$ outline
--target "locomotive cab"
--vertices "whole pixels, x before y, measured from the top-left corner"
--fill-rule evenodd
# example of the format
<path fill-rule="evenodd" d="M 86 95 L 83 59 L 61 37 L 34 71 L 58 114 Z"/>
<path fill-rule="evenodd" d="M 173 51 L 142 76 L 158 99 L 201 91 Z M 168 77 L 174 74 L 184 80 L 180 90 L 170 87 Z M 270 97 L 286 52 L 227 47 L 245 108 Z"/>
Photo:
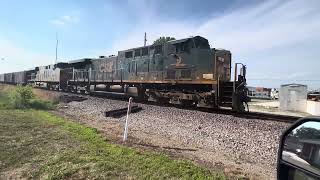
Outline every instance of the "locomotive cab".
<path fill-rule="evenodd" d="M 211 80 L 214 80 L 214 74 L 212 73 L 214 66 L 214 53 L 210 50 L 210 46 L 207 39 L 199 36 L 183 39 L 170 41 L 166 44 L 165 49 L 167 57 L 165 62 L 166 75 L 165 79 L 169 80 L 180 81 L 191 81 L 197 84 L 212 84 Z"/>

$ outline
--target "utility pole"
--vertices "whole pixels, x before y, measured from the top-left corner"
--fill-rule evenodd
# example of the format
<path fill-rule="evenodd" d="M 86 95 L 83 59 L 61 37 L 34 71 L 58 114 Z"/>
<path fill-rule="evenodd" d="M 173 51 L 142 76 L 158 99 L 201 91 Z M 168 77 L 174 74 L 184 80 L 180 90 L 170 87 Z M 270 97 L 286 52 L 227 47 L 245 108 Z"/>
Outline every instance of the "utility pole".
<path fill-rule="evenodd" d="M 56 31 L 56 47 L 55 56 L 56 54 L 55 59 L 55 64 L 57 64 L 57 60 L 58 56 L 57 58 L 58 54 L 58 34 Z"/>
<path fill-rule="evenodd" d="M 146 33 L 145 31 L 144 38 L 144 46 L 146 46 L 147 39 L 146 34 Z"/>

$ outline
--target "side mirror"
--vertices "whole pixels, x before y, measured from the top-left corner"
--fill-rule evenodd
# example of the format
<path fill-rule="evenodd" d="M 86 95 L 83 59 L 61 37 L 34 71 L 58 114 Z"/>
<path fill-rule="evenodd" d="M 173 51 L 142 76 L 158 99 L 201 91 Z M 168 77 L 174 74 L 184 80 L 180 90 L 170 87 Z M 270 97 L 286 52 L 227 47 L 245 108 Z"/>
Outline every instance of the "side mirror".
<path fill-rule="evenodd" d="M 306 118 L 302 118 L 295 123 L 285 131 L 281 137 L 278 154 L 277 176 L 279 180 L 301 180 L 299 179 L 313 180 L 320 179 L 320 117 L 308 117 Z"/>

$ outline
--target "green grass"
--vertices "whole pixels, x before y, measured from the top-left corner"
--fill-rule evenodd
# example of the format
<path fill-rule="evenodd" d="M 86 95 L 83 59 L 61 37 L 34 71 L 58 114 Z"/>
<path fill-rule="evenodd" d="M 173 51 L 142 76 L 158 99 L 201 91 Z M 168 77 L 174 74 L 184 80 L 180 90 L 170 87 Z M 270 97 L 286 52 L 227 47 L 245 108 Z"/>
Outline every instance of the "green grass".
<path fill-rule="evenodd" d="M 112 179 L 116 178 L 135 179 L 226 179 L 222 173 L 217 173 L 198 167 L 187 161 L 183 160 L 175 160 L 163 154 L 135 150 L 119 145 L 114 145 L 106 141 L 104 137 L 98 133 L 96 129 L 90 128 L 61 118 L 44 111 L 30 110 L 10 110 L 2 109 L 0 113 L 0 177 L 5 177 L 9 175 L 13 172 L 21 177 L 47 179 L 65 179 L 71 178 L 77 179 L 81 178 L 90 179 Z"/>
<path fill-rule="evenodd" d="M 10 101 L 9 94 L 9 93 L 4 91 L 0 91 L 0 109 L 5 109 L 9 108 Z"/>
<path fill-rule="evenodd" d="M 34 110 L 37 109 L 50 109 L 54 107 L 53 103 L 42 101 L 36 98 L 31 99 L 29 109 L 17 110 L 12 104 L 9 91 L 0 91 L 0 179 L 18 179 L 22 178 L 33 179 L 119 179 L 226 179 L 222 172 L 213 172 L 203 168 L 193 165 L 190 161 L 173 159 L 164 154 L 147 151 L 136 150 L 120 145 L 115 145 L 106 141 L 105 137 L 99 134 L 96 129 L 84 126 L 62 118 L 45 111 Z"/>

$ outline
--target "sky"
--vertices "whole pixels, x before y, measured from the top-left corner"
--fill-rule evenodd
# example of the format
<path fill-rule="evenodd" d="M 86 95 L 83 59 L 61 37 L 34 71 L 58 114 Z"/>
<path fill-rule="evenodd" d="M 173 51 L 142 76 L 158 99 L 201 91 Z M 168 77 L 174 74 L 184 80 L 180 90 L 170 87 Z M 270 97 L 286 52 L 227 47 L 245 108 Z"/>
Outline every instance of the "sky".
<path fill-rule="evenodd" d="M 310 89 L 320 88 L 320 0 L 230 0 L 226 1 L 214 0 L 199 0 L 195 1 L 177 0 L 94 0 L 90 1 L 84 0 L 31 0 L 25 1 L 19 0 L 0 0 L 0 73 L 25 70 L 41 65 L 54 64 L 55 57 L 56 33 L 59 39 L 58 52 L 58 61 L 67 61 L 87 57 L 97 57 L 101 55 L 116 55 L 118 51 L 143 45 L 144 32 L 147 32 L 147 44 L 151 44 L 156 39 L 161 36 L 170 36 L 178 39 L 198 35 L 205 37 L 209 40 L 211 47 L 229 49 L 232 53 L 233 62 L 241 62 L 247 65 L 247 78 L 249 86 L 278 87 L 282 84 L 293 83 L 307 84 Z"/>

